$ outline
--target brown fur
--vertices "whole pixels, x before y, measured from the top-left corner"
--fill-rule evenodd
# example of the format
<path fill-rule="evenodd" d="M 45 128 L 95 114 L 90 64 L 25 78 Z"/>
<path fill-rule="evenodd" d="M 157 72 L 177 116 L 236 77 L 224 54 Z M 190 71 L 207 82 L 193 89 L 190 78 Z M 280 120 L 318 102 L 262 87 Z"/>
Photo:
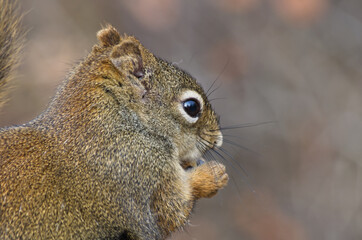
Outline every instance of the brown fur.
<path fill-rule="evenodd" d="M 168 63 L 155 57 L 134 38 L 127 36 L 121 37 L 113 27 L 107 26 L 98 33 L 99 44 L 93 47 L 92 52 L 77 66 L 70 73 L 45 112 L 32 121 L 21 126 L 0 129 L 0 239 L 163 239 L 186 224 L 196 199 L 210 197 L 227 184 L 227 175 L 222 165 L 211 162 L 197 167 L 193 164 L 196 157 L 190 157 L 190 151 L 201 155 L 208 149 L 214 147 L 221 137 L 216 116 L 202 89 L 192 77 Z M 202 95 L 205 105 L 199 120 L 193 124 L 186 122 L 178 111 L 179 97 L 186 88 L 195 91 Z M 186 170 L 185 165 L 190 165 L 194 169 Z"/>

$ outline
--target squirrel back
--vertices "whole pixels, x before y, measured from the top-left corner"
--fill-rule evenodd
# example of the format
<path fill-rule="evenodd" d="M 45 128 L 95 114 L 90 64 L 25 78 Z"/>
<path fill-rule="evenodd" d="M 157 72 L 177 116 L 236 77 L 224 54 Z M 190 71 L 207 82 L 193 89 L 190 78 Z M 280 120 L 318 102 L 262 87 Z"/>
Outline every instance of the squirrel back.
<path fill-rule="evenodd" d="M 20 15 L 19 10 L 16 4 L 16 1 L 9 2 L 8 0 L 0 0 L 0 64 L 0 108 L 6 100 L 6 95 L 9 90 L 9 83 L 12 79 L 14 75 L 14 71 L 19 64 L 20 56 L 20 52 L 23 46 L 24 42 L 24 33 L 22 30 L 20 25 L 22 16 Z"/>
<path fill-rule="evenodd" d="M 228 178 L 223 165 L 215 162 L 209 162 L 199 165 L 198 161 L 207 150 L 221 146 L 222 138 L 217 117 L 200 85 L 188 74 L 169 63 L 156 57 L 135 38 L 130 36 L 121 36 L 113 26 L 108 25 L 97 33 L 99 42 L 85 59 L 71 71 L 46 110 L 35 119 L 22 125 L 0 129 L 0 239 L 163 239 L 186 225 L 196 200 L 203 197 L 211 197 L 227 183 Z M 1 71 L 4 80 L 11 78 L 11 67 L 16 58 L 7 55 L 1 60 L 6 69 Z M 12 40 L 12 48 L 2 50 L 9 54 L 18 54 L 18 41 Z M 3 0 L 2 11 L 10 11 L 12 5 Z M 15 29 L 2 33 L 21 37 Z M 17 20 L 4 20 L 15 23 L 9 28 L 18 28 Z"/>

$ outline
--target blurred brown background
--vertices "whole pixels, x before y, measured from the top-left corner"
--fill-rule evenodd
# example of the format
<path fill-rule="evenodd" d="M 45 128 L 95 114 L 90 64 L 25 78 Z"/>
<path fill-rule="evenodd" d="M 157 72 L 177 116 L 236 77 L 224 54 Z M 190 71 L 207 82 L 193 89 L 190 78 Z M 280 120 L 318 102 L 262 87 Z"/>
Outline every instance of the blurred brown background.
<path fill-rule="evenodd" d="M 144 45 L 163 58 L 176 63 L 199 80 L 206 90 L 214 80 L 219 79 L 213 88 L 222 85 L 210 96 L 224 126 L 247 123 L 274 121 L 274 123 L 225 131 L 225 148 L 232 158 L 222 152 L 231 179 L 228 187 L 212 199 L 199 201 L 189 227 L 183 232 L 175 234 L 171 239 L 282 240 L 333 239 L 362 239 L 362 40 L 362 0 L 312 0 L 138 0 L 128 1 L 29 0 L 21 2 L 23 11 L 29 11 L 25 17 L 25 24 L 29 32 L 22 66 L 9 102 L 0 112 L 0 126 L 20 124 L 32 119 L 45 109 L 58 84 L 63 80 L 68 68 L 85 56 L 96 41 L 95 35 L 101 24 L 112 23 L 119 31 L 137 36 Z"/>

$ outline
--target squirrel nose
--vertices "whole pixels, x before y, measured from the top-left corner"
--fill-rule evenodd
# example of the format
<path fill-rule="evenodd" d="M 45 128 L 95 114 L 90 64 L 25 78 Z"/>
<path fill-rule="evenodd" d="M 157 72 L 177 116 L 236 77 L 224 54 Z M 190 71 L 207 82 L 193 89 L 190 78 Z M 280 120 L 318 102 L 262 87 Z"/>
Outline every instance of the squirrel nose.
<path fill-rule="evenodd" d="M 223 136 L 221 132 L 220 132 L 218 137 L 217 135 L 216 141 L 215 139 L 214 143 L 216 147 L 221 147 L 223 143 Z"/>

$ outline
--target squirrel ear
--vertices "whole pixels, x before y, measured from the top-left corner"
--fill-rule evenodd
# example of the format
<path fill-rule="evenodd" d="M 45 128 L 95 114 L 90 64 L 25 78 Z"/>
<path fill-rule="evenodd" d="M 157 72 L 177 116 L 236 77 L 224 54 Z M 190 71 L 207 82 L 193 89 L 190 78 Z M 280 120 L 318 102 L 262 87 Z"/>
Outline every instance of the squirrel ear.
<path fill-rule="evenodd" d="M 115 46 L 116 45 L 120 43 L 121 39 L 120 35 L 116 29 L 112 26 L 111 25 L 107 25 L 106 27 L 99 31 L 98 30 L 97 37 L 103 47 Z"/>
<path fill-rule="evenodd" d="M 111 61 L 116 68 L 120 71 L 126 74 L 130 73 L 139 79 L 140 79 L 145 75 L 145 71 L 139 42 L 132 37 L 128 37 L 127 39 L 122 41 L 119 45 L 115 46 L 110 56 L 111 57 Z"/>

